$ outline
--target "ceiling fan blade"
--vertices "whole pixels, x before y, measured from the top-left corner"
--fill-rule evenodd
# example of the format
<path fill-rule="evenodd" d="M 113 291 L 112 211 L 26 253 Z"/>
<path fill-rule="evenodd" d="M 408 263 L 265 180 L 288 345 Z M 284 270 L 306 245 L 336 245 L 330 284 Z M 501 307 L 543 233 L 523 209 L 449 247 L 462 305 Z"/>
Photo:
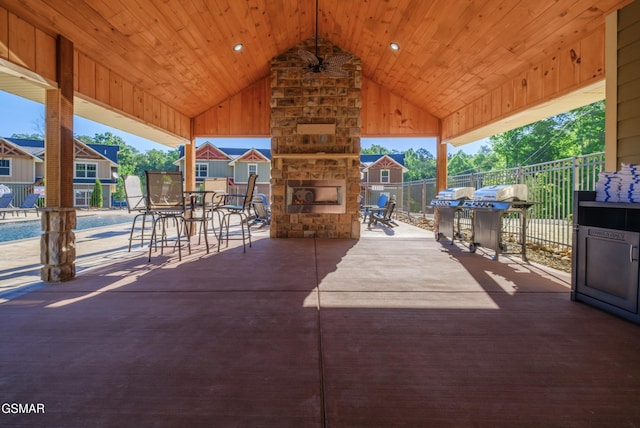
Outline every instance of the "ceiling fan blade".
<path fill-rule="evenodd" d="M 346 63 L 348 63 L 353 57 L 352 55 L 348 54 L 340 54 L 342 55 L 338 55 L 324 59 L 323 64 L 329 67 L 339 67 Z"/>
<path fill-rule="evenodd" d="M 299 51 L 298 49 L 298 55 L 305 61 L 310 65 L 314 66 L 319 64 L 320 63 L 318 58 L 313 54 L 305 50 L 300 49 Z"/>

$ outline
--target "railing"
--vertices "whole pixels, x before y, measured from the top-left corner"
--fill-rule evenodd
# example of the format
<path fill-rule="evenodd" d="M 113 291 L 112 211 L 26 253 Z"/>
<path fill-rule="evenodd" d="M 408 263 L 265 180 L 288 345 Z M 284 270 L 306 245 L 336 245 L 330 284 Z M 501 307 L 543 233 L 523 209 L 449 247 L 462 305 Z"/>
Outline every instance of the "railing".
<path fill-rule="evenodd" d="M 9 188 L 14 195 L 14 198 L 12 202 L 12 206 L 16 207 L 20 206 L 24 200 L 27 194 L 33 193 L 34 184 L 28 184 L 18 183 L 20 184 L 12 183 L 2 183 Z M 39 198 L 37 204 L 38 206 L 42 207 L 44 204 L 44 198 Z"/>
<path fill-rule="evenodd" d="M 581 156 L 533 165 L 509 169 L 462 175 L 448 177 L 447 187 L 470 187 L 479 188 L 492 185 L 525 183 L 528 187 L 529 200 L 536 203 L 528 212 L 527 242 L 550 248 L 568 249 L 572 244 L 572 224 L 573 194 L 574 190 L 595 190 L 599 172 L 604 171 L 604 152 Z M 436 197 L 436 187 L 435 178 L 404 183 L 402 191 L 396 196 L 399 202 L 398 208 L 410 216 L 421 215 L 425 216 L 433 212 L 430 201 Z M 463 218 L 462 227 L 468 226 Z"/>

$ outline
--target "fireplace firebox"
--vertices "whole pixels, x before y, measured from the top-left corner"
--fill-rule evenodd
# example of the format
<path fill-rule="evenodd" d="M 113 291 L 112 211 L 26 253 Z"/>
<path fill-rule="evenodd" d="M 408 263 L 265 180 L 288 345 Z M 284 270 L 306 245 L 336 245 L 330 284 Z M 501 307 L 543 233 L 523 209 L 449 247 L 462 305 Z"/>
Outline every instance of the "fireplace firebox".
<path fill-rule="evenodd" d="M 286 198 L 287 213 L 292 214 L 313 214 L 317 213 L 328 214 L 342 214 L 346 212 L 346 206 L 344 200 L 344 181 L 336 180 L 287 180 L 287 200 Z"/>

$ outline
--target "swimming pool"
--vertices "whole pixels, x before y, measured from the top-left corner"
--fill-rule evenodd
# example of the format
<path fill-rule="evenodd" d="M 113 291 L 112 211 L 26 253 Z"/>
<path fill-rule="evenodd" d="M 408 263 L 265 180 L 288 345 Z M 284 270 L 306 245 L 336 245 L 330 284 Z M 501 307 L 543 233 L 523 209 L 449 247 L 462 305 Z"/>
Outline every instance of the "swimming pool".
<path fill-rule="evenodd" d="M 0 223 L 0 242 L 4 242 L 22 239 L 38 237 L 42 234 L 40 220 L 36 221 L 12 222 Z M 128 223 L 132 222 L 133 216 L 123 215 L 91 215 L 87 216 L 77 217 L 77 226 L 75 230 L 81 230 L 111 225 L 117 224 Z"/>

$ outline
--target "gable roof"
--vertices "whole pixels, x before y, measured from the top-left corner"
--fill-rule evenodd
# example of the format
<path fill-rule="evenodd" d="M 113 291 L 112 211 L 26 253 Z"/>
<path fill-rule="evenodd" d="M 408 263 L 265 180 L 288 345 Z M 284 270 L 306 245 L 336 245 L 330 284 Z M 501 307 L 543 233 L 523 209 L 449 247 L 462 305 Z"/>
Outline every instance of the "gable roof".
<path fill-rule="evenodd" d="M 118 158 L 119 146 L 115 145 L 93 144 L 86 144 L 86 146 L 90 148 L 102 157 L 110 161 L 116 167 L 118 163 Z M 75 140 L 83 144 L 80 140 Z"/>
<path fill-rule="evenodd" d="M 222 161 L 227 160 L 232 162 L 249 152 L 249 151 L 254 150 L 262 155 L 267 161 L 271 159 L 271 149 L 239 148 L 225 148 L 217 147 L 210 142 L 206 142 L 196 148 L 196 160 L 218 160 Z M 221 153 L 225 155 L 228 159 L 224 158 L 220 159 L 206 159 L 198 158 L 198 151 L 206 145 L 208 145 L 214 148 Z M 176 165 L 184 159 L 185 153 L 184 146 L 181 146 L 178 148 L 179 152 L 179 158 L 173 163 Z"/>
<path fill-rule="evenodd" d="M 19 143 L 19 139 L 11 138 L 2 138 L 1 141 L 0 153 L 4 156 L 10 156 L 29 157 L 38 163 L 43 162 L 40 154 L 44 152 L 44 146 L 40 147 L 36 144 L 37 140 L 24 140 L 28 143 L 24 146 Z"/>
<path fill-rule="evenodd" d="M 377 154 L 361 155 L 361 162 L 364 167 L 362 171 L 367 172 L 371 167 L 382 168 L 390 168 L 397 167 L 401 168 L 403 172 L 407 172 L 408 170 L 404 165 L 404 160 L 405 156 L 403 152 L 399 154 Z"/>
<path fill-rule="evenodd" d="M 78 139 L 74 139 L 74 144 L 82 148 L 86 148 L 86 152 L 96 156 L 95 157 L 104 159 L 109 161 L 112 166 L 117 166 L 118 162 L 118 157 L 119 147 L 116 145 L 92 144 L 86 144 Z M 7 141 L 34 157 L 40 162 L 43 160 L 45 152 L 45 140 L 12 138 L 3 138 L 3 140 Z"/>
<path fill-rule="evenodd" d="M 242 154 L 231 161 L 228 165 L 233 165 L 237 162 L 261 162 L 270 161 L 270 157 L 266 156 L 265 154 L 254 148 L 247 150 Z"/>

